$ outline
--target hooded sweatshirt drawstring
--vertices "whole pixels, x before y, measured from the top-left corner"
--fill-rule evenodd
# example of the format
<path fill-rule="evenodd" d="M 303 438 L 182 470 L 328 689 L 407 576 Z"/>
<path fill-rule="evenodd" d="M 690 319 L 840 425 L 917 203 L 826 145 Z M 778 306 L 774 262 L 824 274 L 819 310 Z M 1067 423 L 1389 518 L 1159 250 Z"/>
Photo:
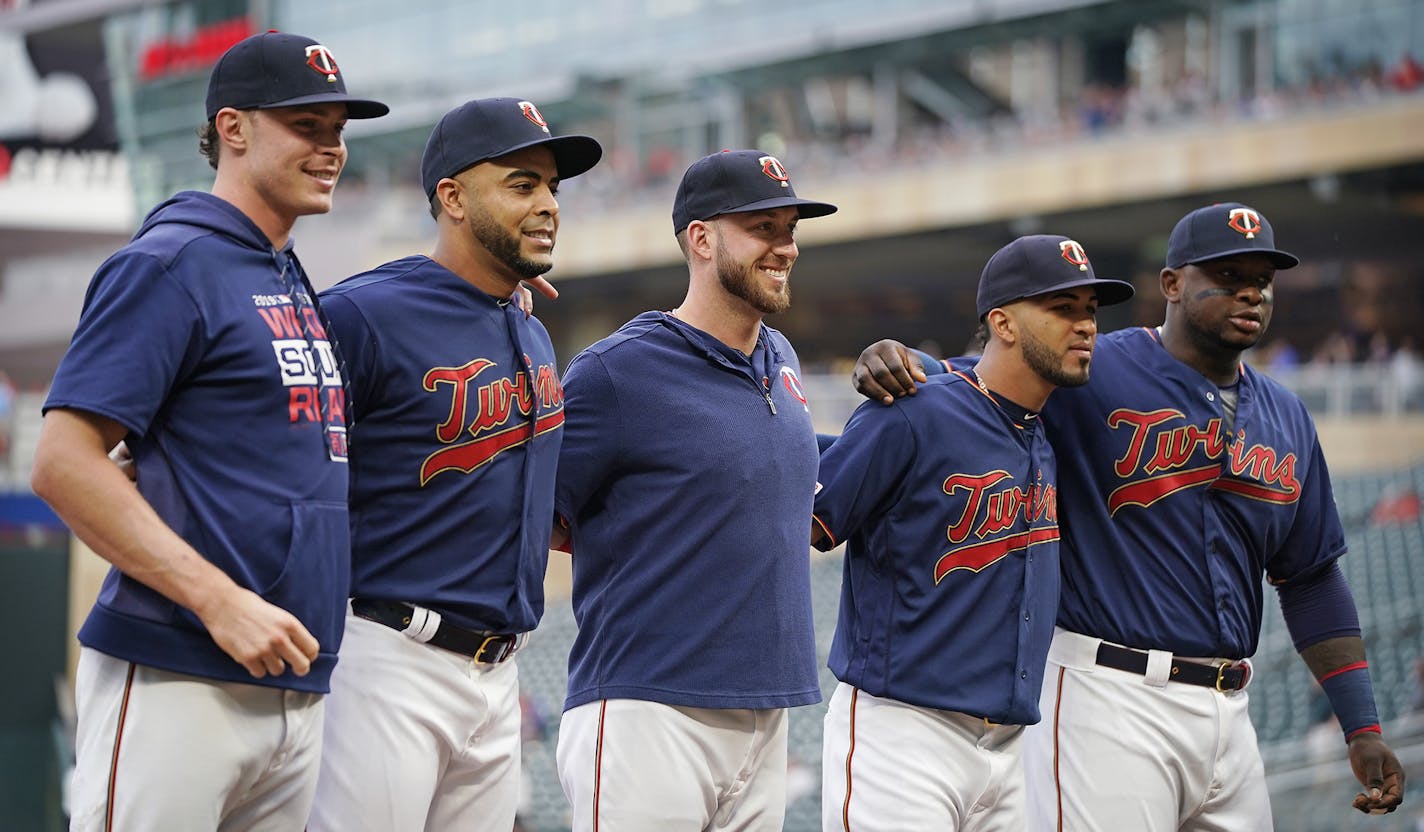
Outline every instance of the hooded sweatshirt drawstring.
<path fill-rule="evenodd" d="M 338 442 L 334 435 L 346 432 L 348 424 L 346 403 L 349 399 L 345 369 L 336 344 L 330 333 L 330 328 L 315 299 L 316 295 L 300 263 L 289 248 L 286 252 L 271 251 L 273 263 L 279 272 L 279 278 L 287 290 L 299 330 L 306 344 L 316 382 L 317 392 L 316 399 L 328 450 L 345 446 L 346 442 Z M 324 331 L 342 394 L 341 400 L 336 403 L 341 413 L 333 415 L 326 391 L 327 384 L 324 377 L 321 354 L 317 346 L 317 337 L 313 334 L 303 311 L 304 307 L 310 307 L 316 315 Z"/>

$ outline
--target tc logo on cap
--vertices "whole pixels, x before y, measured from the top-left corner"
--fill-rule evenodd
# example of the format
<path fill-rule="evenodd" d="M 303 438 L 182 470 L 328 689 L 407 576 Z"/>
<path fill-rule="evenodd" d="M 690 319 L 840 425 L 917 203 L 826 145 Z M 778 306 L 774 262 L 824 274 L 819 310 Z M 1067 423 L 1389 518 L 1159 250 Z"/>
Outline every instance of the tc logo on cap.
<path fill-rule="evenodd" d="M 541 128 L 545 133 L 549 133 L 549 129 L 546 121 L 538 109 L 532 102 L 526 101 L 520 101 L 518 105 L 524 116 L 530 121 Z"/>
<path fill-rule="evenodd" d="M 1257 232 L 1261 231 L 1261 219 L 1257 212 L 1248 208 L 1235 208 L 1230 210 L 1228 224 L 1232 228 L 1242 234 L 1248 239 L 1254 239 Z"/>
<path fill-rule="evenodd" d="M 772 156 L 761 156 L 758 161 L 762 166 L 762 172 L 769 177 L 779 182 L 781 187 L 785 188 L 789 187 L 789 174 L 779 160 Z"/>
<path fill-rule="evenodd" d="M 319 73 L 327 75 L 327 81 L 333 83 L 338 80 L 337 75 L 339 68 L 335 61 L 333 56 L 328 48 L 319 44 L 313 44 L 306 47 L 307 65 Z"/>
<path fill-rule="evenodd" d="M 1078 267 L 1079 271 L 1087 271 L 1089 262 L 1084 249 L 1077 241 L 1069 239 L 1061 241 L 1059 245 L 1062 258 L 1069 263 Z"/>

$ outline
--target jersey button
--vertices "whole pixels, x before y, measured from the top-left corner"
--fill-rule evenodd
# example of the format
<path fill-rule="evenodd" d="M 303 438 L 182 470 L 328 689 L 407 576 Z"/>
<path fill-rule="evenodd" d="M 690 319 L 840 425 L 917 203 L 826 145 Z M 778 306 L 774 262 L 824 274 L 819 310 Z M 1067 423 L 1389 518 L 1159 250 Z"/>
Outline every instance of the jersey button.
<path fill-rule="evenodd" d="M 1020 675 L 1021 679 L 1027 679 L 1028 674 L 1027 674 L 1026 670 L 1021 670 L 1021 671 Z"/>
<path fill-rule="evenodd" d="M 1214 402 L 1216 397 L 1214 392 L 1209 391 L 1205 393 L 1205 398 L 1209 401 Z"/>
<path fill-rule="evenodd" d="M 1031 620 L 1031 613 L 1026 612 L 1024 615 L 1024 620 L 1027 621 Z"/>

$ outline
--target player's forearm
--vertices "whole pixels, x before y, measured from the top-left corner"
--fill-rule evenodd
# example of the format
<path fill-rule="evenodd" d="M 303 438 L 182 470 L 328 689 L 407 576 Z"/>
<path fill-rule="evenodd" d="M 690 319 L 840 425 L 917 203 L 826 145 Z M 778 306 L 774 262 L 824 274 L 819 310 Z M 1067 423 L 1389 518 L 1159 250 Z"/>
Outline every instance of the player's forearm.
<path fill-rule="evenodd" d="M 1301 650 L 1300 654 L 1314 676 L 1318 679 L 1341 668 L 1363 662 L 1366 658 L 1363 640 L 1359 637 L 1346 636 L 1326 640 L 1312 645 Z"/>
<path fill-rule="evenodd" d="M 1337 562 L 1315 575 L 1285 583 L 1278 588 L 1282 612 L 1297 649 L 1326 695 L 1347 740 L 1368 732 L 1380 732 L 1379 720 L 1366 660 L 1357 611 L 1347 582 Z"/>
<path fill-rule="evenodd" d="M 1321 686 L 1339 722 L 1344 737 L 1349 741 L 1364 733 L 1380 733 L 1381 728 L 1362 639 L 1354 636 L 1344 636 L 1319 642 L 1301 650 L 1301 655 Z"/>
<path fill-rule="evenodd" d="M 202 617 L 204 610 L 237 587 L 227 575 L 207 561 L 168 527 L 106 453 L 123 430 L 105 419 L 57 409 L 46 416 L 33 467 L 32 488 L 90 548 L 121 571 Z"/>

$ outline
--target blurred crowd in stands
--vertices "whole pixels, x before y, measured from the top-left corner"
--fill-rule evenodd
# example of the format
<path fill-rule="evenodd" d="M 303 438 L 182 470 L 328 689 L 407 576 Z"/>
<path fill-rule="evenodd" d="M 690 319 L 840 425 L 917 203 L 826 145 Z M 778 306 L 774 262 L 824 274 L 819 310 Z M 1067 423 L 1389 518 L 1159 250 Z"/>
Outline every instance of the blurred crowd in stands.
<path fill-rule="evenodd" d="M 1321 59 L 1318 64 L 1301 68 L 1299 84 L 1278 83 L 1243 96 L 1223 98 L 1198 71 L 1183 70 L 1174 77 L 1118 84 L 1086 83 L 1075 101 L 1041 101 L 1034 107 L 977 118 L 964 116 L 903 127 L 890 142 L 875 139 L 868 118 L 849 121 L 816 134 L 794 135 L 771 129 L 758 136 L 756 146 L 783 158 L 803 181 L 828 178 L 847 171 L 878 171 L 1005 151 L 1206 122 L 1265 120 L 1314 110 L 1344 107 L 1424 91 L 1424 66 L 1406 52 L 1390 67 L 1375 61 L 1351 64 L 1342 59 Z M 646 200 L 661 204 L 655 195 L 672 189 L 685 166 L 703 152 L 690 153 L 669 145 L 653 145 L 640 155 L 619 144 L 611 144 L 607 162 L 585 176 L 560 199 L 569 205 L 594 204 L 605 207 L 639 204 Z"/>
<path fill-rule="evenodd" d="M 1181 125 L 1264 119 L 1424 92 L 1424 67 L 1407 52 L 1388 67 L 1374 61 L 1352 64 L 1338 58 L 1318 58 L 1318 66 L 1296 67 L 1301 83 L 1279 84 L 1253 95 L 1224 99 L 1201 74 L 1193 71 L 1135 73 L 1123 84 L 1087 83 L 1074 101 L 1040 101 L 1033 108 L 976 118 L 924 119 L 917 127 L 910 118 L 889 143 L 874 138 L 866 120 L 802 136 L 770 130 L 758 137 L 758 146 L 789 161 L 802 181 L 829 178 L 848 172 L 893 171 L 948 160 L 1154 130 Z M 1387 269 L 1358 263 L 1340 287 L 1338 329 L 1308 345 L 1278 330 L 1250 357 L 1254 364 L 1281 375 L 1303 368 L 1345 364 L 1391 365 L 1406 387 L 1424 387 L 1424 365 L 1414 333 L 1424 313 L 1416 304 L 1397 304 L 1398 275 Z M 609 141 L 606 161 L 562 190 L 559 199 L 567 211 L 594 213 L 640 205 L 666 205 L 683 168 L 696 153 L 666 145 L 653 145 L 641 153 Z M 13 434 L 15 385 L 0 369 L 0 471 L 5 470 Z M 1144 290 L 1140 324 L 1160 323 L 1161 308 L 1157 292 Z M 362 188 L 355 183 L 346 187 L 351 203 Z M 407 212 L 412 222 L 420 222 L 420 212 Z M 1419 274 L 1406 277 L 1419 285 Z"/>
<path fill-rule="evenodd" d="M 1424 360 L 1417 338 L 1424 315 L 1424 277 L 1414 264 L 1378 261 L 1357 261 L 1344 266 L 1343 277 L 1329 307 L 1339 311 L 1336 324 L 1329 332 L 1309 345 L 1299 346 L 1280 335 L 1264 343 L 1247 358 L 1252 364 L 1278 376 L 1333 367 L 1368 365 L 1388 378 L 1394 390 L 1405 398 L 1405 407 L 1424 390 Z"/>

